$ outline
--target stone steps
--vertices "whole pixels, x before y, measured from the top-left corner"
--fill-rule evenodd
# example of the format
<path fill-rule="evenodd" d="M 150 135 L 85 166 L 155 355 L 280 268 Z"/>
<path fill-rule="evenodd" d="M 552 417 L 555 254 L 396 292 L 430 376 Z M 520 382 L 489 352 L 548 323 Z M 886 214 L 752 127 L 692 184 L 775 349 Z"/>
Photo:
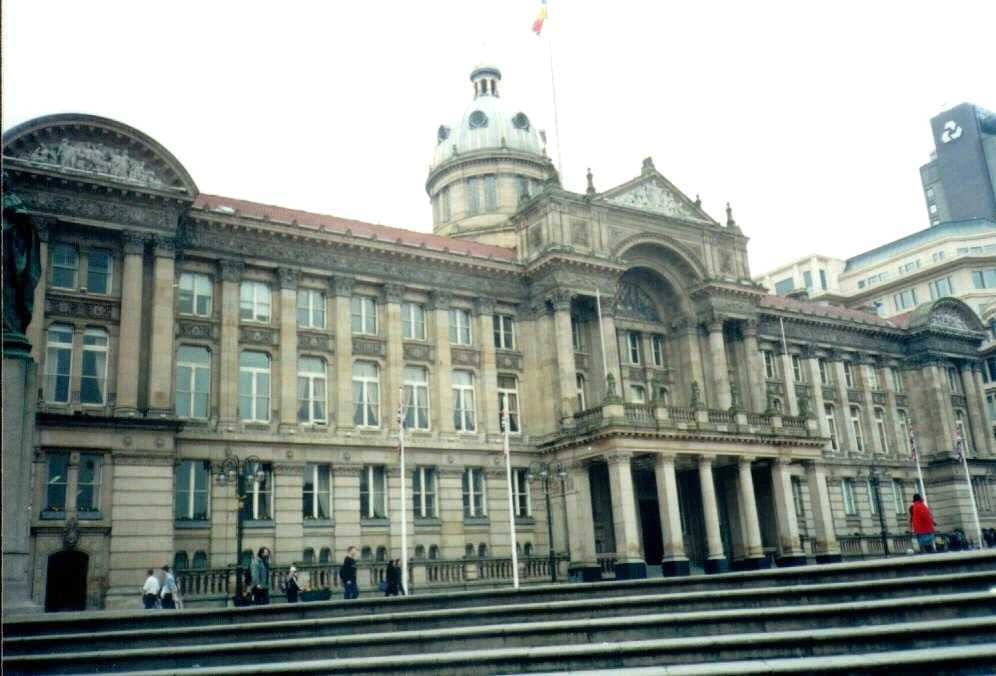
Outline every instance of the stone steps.
<path fill-rule="evenodd" d="M 165 644 L 176 645 L 224 643 L 236 636 L 240 642 L 337 636 L 361 633 L 413 631 L 499 623 L 545 622 L 629 616 L 642 614 L 679 613 L 819 605 L 846 602 L 865 602 L 902 597 L 908 599 L 924 596 L 987 591 L 996 585 L 996 570 L 950 575 L 931 575 L 883 580 L 765 588 L 638 595 L 538 603 L 509 604 L 495 607 L 483 606 L 454 610 L 403 611 L 366 616 L 328 617 L 173 628 L 166 634 L 160 629 L 144 628 L 104 632 L 59 634 L 3 639 L 4 655 L 11 656 L 40 652 L 57 653 L 116 649 L 126 643 L 129 648 L 153 648 Z"/>
<path fill-rule="evenodd" d="M 982 592 L 814 605 L 624 616 L 593 619 L 508 623 L 412 631 L 367 633 L 328 637 L 247 641 L 242 635 L 233 635 L 230 643 L 185 645 L 170 639 L 164 647 L 147 647 L 54 654 L 8 656 L 5 665 L 9 673 L 103 673 L 149 669 L 182 669 L 195 666 L 221 667 L 242 661 L 256 665 L 295 661 L 420 655 L 450 651 L 486 651 L 495 647 L 524 650 L 548 646 L 567 647 L 647 640 L 693 640 L 705 635 L 717 638 L 824 630 L 832 627 L 863 629 L 966 620 L 964 638 L 982 629 L 981 637 L 996 635 L 995 596 L 987 590 Z M 734 648 L 729 658 L 754 657 Z"/>

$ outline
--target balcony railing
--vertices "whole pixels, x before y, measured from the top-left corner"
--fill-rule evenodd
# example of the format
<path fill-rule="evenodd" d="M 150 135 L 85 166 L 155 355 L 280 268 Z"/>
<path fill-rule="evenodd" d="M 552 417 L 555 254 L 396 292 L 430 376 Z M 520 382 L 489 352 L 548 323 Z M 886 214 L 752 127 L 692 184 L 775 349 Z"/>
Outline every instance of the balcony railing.
<path fill-rule="evenodd" d="M 575 432 L 585 433 L 604 427 L 623 425 L 636 428 L 663 429 L 675 427 L 707 429 L 742 432 L 758 432 L 768 434 L 777 434 L 781 431 L 786 434 L 801 436 L 819 436 L 816 427 L 806 417 L 774 414 L 736 412 L 732 410 L 711 409 L 663 405 L 659 403 L 641 403 L 630 402 L 610 404 L 587 409 L 574 414 Z"/>

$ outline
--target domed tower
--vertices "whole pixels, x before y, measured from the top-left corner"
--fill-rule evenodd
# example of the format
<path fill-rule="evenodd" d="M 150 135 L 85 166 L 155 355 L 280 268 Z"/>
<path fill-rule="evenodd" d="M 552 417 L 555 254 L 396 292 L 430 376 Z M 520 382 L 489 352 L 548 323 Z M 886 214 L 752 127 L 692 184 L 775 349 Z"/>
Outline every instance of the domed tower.
<path fill-rule="evenodd" d="M 437 143 L 426 184 L 433 210 L 434 233 L 445 236 L 472 238 L 483 243 L 512 247 L 516 246 L 516 236 L 509 223 L 509 217 L 517 211 L 519 204 L 538 192 L 543 182 L 555 174 L 551 161 L 546 157 L 543 137 L 527 114 L 506 104 L 500 96 L 501 71 L 494 66 L 475 67 L 470 76 L 475 97 L 453 125 L 440 125 L 437 132 Z"/>

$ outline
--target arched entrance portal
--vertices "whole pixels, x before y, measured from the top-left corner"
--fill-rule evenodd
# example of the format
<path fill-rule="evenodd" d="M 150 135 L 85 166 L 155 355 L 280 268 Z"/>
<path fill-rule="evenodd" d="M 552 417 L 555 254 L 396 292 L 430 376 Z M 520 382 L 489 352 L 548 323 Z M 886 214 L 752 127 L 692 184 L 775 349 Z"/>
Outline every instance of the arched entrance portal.
<path fill-rule="evenodd" d="M 46 584 L 45 612 L 51 612 L 84 610 L 86 606 L 87 582 L 89 555 L 75 550 L 64 550 L 53 554 L 48 558 Z"/>

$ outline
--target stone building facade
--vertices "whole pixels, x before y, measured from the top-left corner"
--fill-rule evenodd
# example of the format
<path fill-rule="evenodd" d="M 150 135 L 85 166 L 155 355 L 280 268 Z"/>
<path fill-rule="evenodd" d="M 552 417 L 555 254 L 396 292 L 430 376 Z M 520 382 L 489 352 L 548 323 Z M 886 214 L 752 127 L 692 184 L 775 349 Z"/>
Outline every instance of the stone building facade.
<path fill-rule="evenodd" d="M 270 546 L 278 564 L 341 559 L 352 544 L 371 557 L 400 556 L 399 475 L 396 442 L 402 398 L 407 435 L 409 544 L 415 556 L 444 560 L 511 555 L 500 411 L 508 406 L 518 542 L 525 554 L 563 553 L 579 578 L 643 576 L 647 562 L 673 574 L 840 558 L 844 536 L 879 533 L 878 504 L 890 532 L 906 532 L 905 508 L 916 487 L 908 444 L 912 431 L 924 462 L 928 494 L 943 529 L 970 528 L 970 499 L 952 449 L 961 433 L 978 493 L 991 496 L 996 468 L 993 440 L 986 425 L 979 347 L 984 331 L 975 313 L 953 298 L 921 306 L 901 324 L 861 312 L 768 295 L 750 279 L 745 236 L 731 214 L 718 223 L 645 160 L 638 176 L 608 191 L 567 192 L 524 121 L 498 97 L 498 69 L 484 68 L 473 75 L 477 105 L 444 135 L 427 184 L 439 233 L 431 235 L 204 194 L 173 155 L 144 133 L 112 120 L 84 115 L 49 115 L 12 128 L 3 137 L 5 187 L 24 199 L 43 235 L 44 274 L 29 332 L 40 376 L 30 524 L 36 601 L 43 604 L 56 579 L 71 580 L 88 607 L 134 606 L 146 568 L 168 563 L 220 569 L 234 562 L 237 509 L 246 516 L 244 550 Z M 215 480 L 227 457 L 254 458 L 250 496 L 240 508 L 232 486 Z M 552 543 L 536 462 L 546 462 L 565 476 L 552 482 Z M 504 134 L 472 135 L 500 121 L 526 136 L 516 145 Z M 989 497 L 984 523 L 996 525 Z"/>

